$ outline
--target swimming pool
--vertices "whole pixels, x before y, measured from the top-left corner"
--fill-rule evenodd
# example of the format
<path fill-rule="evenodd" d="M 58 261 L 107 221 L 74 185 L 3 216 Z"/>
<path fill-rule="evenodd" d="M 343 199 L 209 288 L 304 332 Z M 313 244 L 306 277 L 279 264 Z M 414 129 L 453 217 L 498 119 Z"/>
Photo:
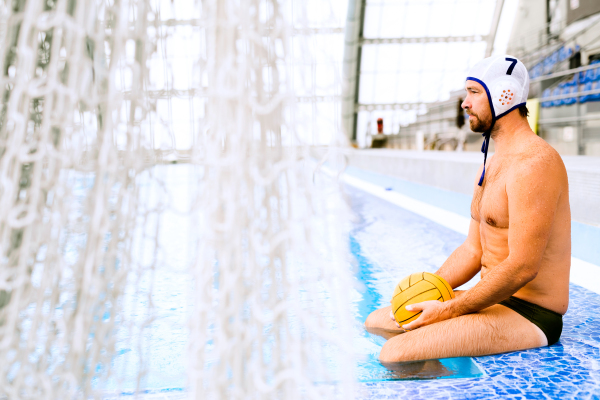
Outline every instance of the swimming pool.
<path fill-rule="evenodd" d="M 411 364 L 389 371 L 378 363 L 378 355 L 384 340 L 367 333 L 362 325 L 368 314 L 377 308 L 385 305 L 391 296 L 391 290 L 400 277 L 416 270 L 435 271 L 440 264 L 462 240 L 460 235 L 418 216 L 356 190 L 348 189 L 355 217 L 348 245 L 355 259 L 355 286 L 352 290 L 352 302 L 350 306 L 355 317 L 355 327 L 350 335 L 354 336 L 357 364 L 357 377 L 359 381 L 445 378 L 465 376 L 482 376 L 483 372 L 468 358 Z M 187 268 L 191 255 L 185 243 L 195 240 L 185 236 L 185 232 L 194 232 L 184 214 L 176 211 L 186 209 L 184 190 L 188 184 L 186 176 L 190 169 L 188 165 L 168 165 L 157 167 L 155 173 L 160 174 L 175 202 L 170 210 L 161 216 L 161 227 L 158 240 L 164 244 L 158 261 L 151 260 L 152 252 L 148 252 L 142 240 L 136 247 L 136 257 L 143 266 L 156 261 L 154 284 L 151 298 L 145 296 L 145 283 L 125 296 L 125 312 L 135 324 L 119 327 L 117 342 L 117 355 L 113 361 L 114 376 L 101 387 L 106 391 L 135 392 L 140 367 L 140 351 L 146 371 L 139 385 L 146 393 L 184 391 L 186 383 L 186 355 L 188 336 L 188 316 L 193 307 L 192 289 Z M 142 190 L 149 190 L 142 195 L 149 203 L 148 209 L 152 209 L 157 196 L 149 185 Z M 140 327 L 145 319 L 153 316 L 154 320 L 140 333 Z M 154 248 L 151 241 L 147 248 Z M 380 228 L 383 232 L 373 231 Z"/>
<path fill-rule="evenodd" d="M 514 397 L 525 396 L 559 398 L 598 398 L 600 391 L 600 319 L 592 311 L 600 306 L 600 295 L 571 284 L 571 305 L 565 320 L 565 328 L 560 342 L 552 347 L 505 354 L 494 356 L 437 361 L 405 366 L 396 371 L 389 371 L 378 363 L 377 357 L 384 340 L 366 333 L 361 324 L 372 310 L 387 305 L 394 286 L 403 276 L 415 271 L 435 271 L 447 257 L 465 239 L 462 234 L 351 186 L 345 186 L 355 217 L 349 241 L 355 260 L 356 287 L 352 289 L 352 306 L 356 324 L 354 331 L 359 385 L 358 398 L 375 399 L 403 396 L 414 398 L 451 398 Z M 159 270 L 161 286 L 155 297 L 154 306 L 157 317 L 145 334 L 148 352 L 145 356 L 147 371 L 141 386 L 149 393 L 159 392 L 173 398 L 182 395 L 186 382 L 185 361 L 184 357 L 187 343 L 187 316 L 192 303 L 189 297 L 187 277 L 183 270 L 185 253 L 178 247 L 162 257 L 169 260 L 170 269 Z M 135 388 L 136 372 L 136 344 L 124 340 L 117 344 L 118 355 L 114 361 L 121 388 Z M 185 222 L 174 214 L 169 216 L 166 230 L 176 232 Z M 370 175 L 349 169 L 349 173 L 364 179 Z M 380 189 L 400 190 L 401 185 L 390 186 L 387 182 Z M 168 238 L 182 244 L 186 240 L 176 235 Z M 124 338 L 128 333 L 124 328 L 119 334 Z M 378 182 L 375 175 L 370 182 Z"/>

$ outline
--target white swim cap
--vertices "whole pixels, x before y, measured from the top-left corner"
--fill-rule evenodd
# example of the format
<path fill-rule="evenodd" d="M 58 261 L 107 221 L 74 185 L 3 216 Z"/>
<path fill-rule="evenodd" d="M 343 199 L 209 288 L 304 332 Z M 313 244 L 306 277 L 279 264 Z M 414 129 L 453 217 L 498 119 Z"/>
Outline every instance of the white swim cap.
<path fill-rule="evenodd" d="M 500 55 L 483 59 L 470 69 L 467 80 L 472 80 L 481 84 L 486 90 L 490 104 L 492 115 L 494 121 L 507 114 L 522 105 L 525 105 L 528 96 L 529 86 L 529 75 L 527 70 L 523 63 L 513 56 L 505 55 Z"/>
<path fill-rule="evenodd" d="M 505 55 L 499 55 L 483 59 L 474 66 L 470 70 L 466 80 L 470 80 L 480 83 L 485 89 L 489 102 L 492 115 L 492 122 L 490 128 L 482 134 L 484 140 L 481 151 L 484 153 L 484 162 L 483 171 L 480 179 L 478 185 L 481 186 L 483 182 L 485 174 L 485 167 L 491 132 L 492 129 L 498 119 L 525 104 L 528 96 L 529 88 L 529 75 L 527 70 L 523 63 L 513 56 Z"/>

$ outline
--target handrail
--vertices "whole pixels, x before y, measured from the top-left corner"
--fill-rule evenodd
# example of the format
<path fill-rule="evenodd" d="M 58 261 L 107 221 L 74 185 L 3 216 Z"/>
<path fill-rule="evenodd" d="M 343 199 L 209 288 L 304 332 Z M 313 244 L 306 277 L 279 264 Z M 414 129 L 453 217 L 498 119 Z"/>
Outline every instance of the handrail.
<path fill-rule="evenodd" d="M 568 117 L 550 118 L 542 119 L 538 120 L 538 124 L 542 125 L 551 124 L 558 124 L 562 123 L 575 122 L 595 120 L 600 120 L 600 115 L 592 115 L 590 116 L 582 116 Z"/>
<path fill-rule="evenodd" d="M 558 25 L 560 30 L 564 29 L 567 26 L 562 24 L 564 21 L 551 21 L 549 22 L 545 22 L 541 28 L 534 28 L 522 31 L 522 33 L 519 37 L 514 40 L 519 41 L 523 38 L 528 38 L 537 36 L 541 33 L 542 34 L 547 34 L 549 28 L 554 27 Z"/>
<path fill-rule="evenodd" d="M 600 63 L 595 64 L 589 64 L 589 65 L 571 69 L 550 74 L 541 76 L 537 78 L 530 80 L 530 83 L 534 83 L 542 81 L 568 75 L 577 73 L 596 68 L 600 68 Z"/>
<path fill-rule="evenodd" d="M 580 97 L 588 95 L 600 94 L 600 89 L 595 89 L 593 90 L 583 91 L 579 91 L 575 93 L 572 93 L 560 95 L 545 97 L 541 97 L 539 98 L 540 102 L 544 102 L 563 99 L 578 97 Z"/>
<path fill-rule="evenodd" d="M 595 20 L 586 27 L 577 32 L 573 33 L 570 37 L 563 39 L 556 43 L 550 43 L 539 47 L 539 48 L 528 51 L 531 55 L 522 57 L 522 61 L 529 61 L 537 57 L 538 59 L 534 64 L 538 63 L 549 56 L 554 52 L 562 47 L 568 42 L 573 40 L 600 24 L 600 17 Z M 542 55 L 534 54 L 541 51 Z M 543 51 L 550 49 L 549 51 Z"/>

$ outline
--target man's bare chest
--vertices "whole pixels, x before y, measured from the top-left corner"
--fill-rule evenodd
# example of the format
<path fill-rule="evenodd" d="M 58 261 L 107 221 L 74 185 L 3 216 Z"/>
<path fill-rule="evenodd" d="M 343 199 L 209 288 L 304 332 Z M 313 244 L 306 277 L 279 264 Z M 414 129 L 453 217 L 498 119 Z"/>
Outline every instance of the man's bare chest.
<path fill-rule="evenodd" d="M 474 219 L 479 222 L 495 228 L 507 229 L 509 224 L 508 199 L 506 188 L 506 182 L 505 173 L 499 169 L 493 169 L 486 173 L 486 180 L 483 187 L 476 189 L 471 208 L 471 213 Z"/>

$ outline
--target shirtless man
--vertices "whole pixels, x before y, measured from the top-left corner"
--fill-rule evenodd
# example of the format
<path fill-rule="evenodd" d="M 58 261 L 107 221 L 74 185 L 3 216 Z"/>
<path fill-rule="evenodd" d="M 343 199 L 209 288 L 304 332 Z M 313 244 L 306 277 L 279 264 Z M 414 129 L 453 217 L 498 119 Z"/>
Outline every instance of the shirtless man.
<path fill-rule="evenodd" d="M 391 316 L 391 306 L 373 312 L 364 323 L 367 329 L 388 339 L 380 353 L 381 363 L 410 361 L 465 356 L 477 356 L 521 350 L 554 344 L 559 339 L 562 329 L 562 315 L 566 313 L 569 299 L 569 280 L 571 249 L 571 223 L 567 175 L 561 156 L 529 128 L 525 103 L 529 86 L 527 70 L 521 62 L 510 56 L 496 56 L 481 61 L 470 72 L 465 84 L 467 96 L 462 106 L 468 114 L 471 130 L 485 133 L 484 149 L 486 154 L 490 136 L 495 142 L 495 154 L 479 170 L 474 186 L 469 232 L 465 242 L 455 250 L 436 273 L 446 279 L 453 288 L 459 287 L 481 272 L 481 280 L 471 289 L 456 293 L 456 298 L 447 302 L 428 301 L 406 307 L 411 311 L 422 311 L 419 319 L 400 327 Z"/>

